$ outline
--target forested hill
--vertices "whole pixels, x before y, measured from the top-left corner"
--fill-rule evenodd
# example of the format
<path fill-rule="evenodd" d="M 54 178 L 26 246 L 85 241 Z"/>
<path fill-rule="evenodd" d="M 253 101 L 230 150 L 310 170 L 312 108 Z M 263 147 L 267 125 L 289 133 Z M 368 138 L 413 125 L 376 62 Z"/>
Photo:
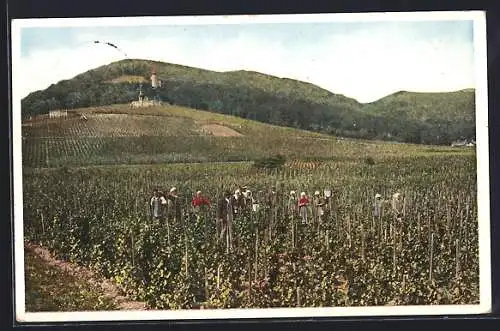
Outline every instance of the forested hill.
<path fill-rule="evenodd" d="M 458 138 L 474 138 L 474 90 L 451 93 L 427 94 L 400 92 L 370 104 L 362 104 L 353 99 L 333 93 L 309 83 L 247 71 L 218 72 L 160 62 L 141 60 L 122 60 L 81 74 L 69 80 L 61 81 L 44 90 L 32 93 L 22 100 L 22 117 L 44 113 L 51 109 L 70 108 L 80 108 L 129 102 L 137 99 L 139 86 L 142 81 L 144 94 L 152 99 L 157 94 L 163 101 L 182 106 L 242 117 L 272 124 L 355 138 L 396 140 L 405 142 L 435 144 L 447 144 Z M 156 92 L 152 91 L 150 84 L 152 65 L 156 68 L 157 75 L 162 81 L 162 87 Z"/>
<path fill-rule="evenodd" d="M 386 119 L 387 123 L 407 123 L 399 129 L 395 126 L 388 130 L 399 137 L 404 130 L 411 137 L 415 137 L 420 134 L 423 137 L 428 137 L 435 142 L 441 141 L 445 143 L 458 138 L 466 138 L 470 139 L 475 137 L 475 89 L 466 89 L 461 91 L 442 93 L 421 93 L 402 91 L 390 95 L 372 103 L 363 105 L 363 108 L 366 113 L 375 114 Z"/>

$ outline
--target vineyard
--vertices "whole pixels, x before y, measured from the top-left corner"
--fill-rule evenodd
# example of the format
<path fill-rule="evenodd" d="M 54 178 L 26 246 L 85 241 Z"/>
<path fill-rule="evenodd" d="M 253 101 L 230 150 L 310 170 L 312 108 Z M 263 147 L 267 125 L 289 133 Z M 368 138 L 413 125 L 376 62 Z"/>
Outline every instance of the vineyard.
<path fill-rule="evenodd" d="M 23 166 L 32 168 L 45 167 L 80 166 L 124 164 L 157 164 L 187 162 L 218 162 L 254 160 L 272 155 L 281 154 L 294 162 L 304 162 L 305 157 L 313 159 L 307 166 L 313 168 L 317 166 L 316 159 L 320 155 L 322 160 L 358 160 L 361 155 L 368 156 L 376 160 L 410 154 L 414 155 L 421 154 L 429 156 L 430 152 L 418 145 L 395 144 L 345 139 L 304 131 L 265 124 L 234 117 L 174 106 L 146 109 L 130 109 L 125 104 L 101 107 L 81 109 L 68 111 L 69 119 L 44 120 L 33 121 L 23 127 L 22 153 Z M 461 148 L 435 147 L 431 153 L 437 155 L 448 154 L 461 155 L 465 152 Z M 223 128 L 227 131 L 238 133 L 225 136 L 218 136 L 207 133 L 206 128 Z M 304 167 L 307 165 L 290 164 L 291 167 Z"/>
<path fill-rule="evenodd" d="M 479 302 L 479 270 L 476 165 L 475 155 L 410 153 L 397 157 L 399 146 L 379 147 L 373 155 L 376 162 L 365 162 L 365 153 L 342 155 L 330 146 L 322 147 L 340 158 L 321 161 L 292 161 L 280 171 L 260 171 L 256 174 L 250 162 L 228 163 L 141 165 L 41 169 L 25 167 L 23 181 L 25 238 L 48 248 L 61 258 L 90 268 L 116 281 L 131 298 L 147 302 L 149 308 L 168 309 L 195 308 L 201 305 L 213 308 L 236 308 L 449 304 L 474 304 Z M 234 250 L 228 253 L 225 246 L 215 238 L 215 205 L 225 189 L 231 190 L 246 184 L 258 198 L 272 186 L 277 188 L 279 203 L 274 207 L 237 215 L 234 222 Z M 120 139 L 113 142 L 134 149 L 129 138 L 77 137 L 66 139 L 52 137 L 43 149 L 43 139 L 37 139 L 39 145 L 23 150 L 33 163 L 43 168 L 47 153 L 85 158 L 105 148 L 108 139 Z M 311 193 L 331 187 L 335 188 L 331 207 L 321 223 L 302 224 L 298 216 L 287 211 L 286 204 L 289 190 Z M 149 200 L 155 186 L 165 191 L 176 186 L 184 200 L 182 220 L 163 222 L 151 220 L 149 213 Z M 387 204 L 381 217 L 373 217 L 373 198 L 378 192 L 387 200 L 399 188 L 404 194 L 405 212 L 401 220 L 394 219 Z M 212 207 L 197 218 L 190 210 L 190 200 L 197 189 L 212 201 Z M 238 150 L 238 136 L 225 141 L 229 152 Z M 188 141 L 192 147 L 204 152 L 207 148 Z M 309 148 L 311 155 L 322 155 L 314 148 Z M 390 148 L 396 153 L 383 153 Z"/>

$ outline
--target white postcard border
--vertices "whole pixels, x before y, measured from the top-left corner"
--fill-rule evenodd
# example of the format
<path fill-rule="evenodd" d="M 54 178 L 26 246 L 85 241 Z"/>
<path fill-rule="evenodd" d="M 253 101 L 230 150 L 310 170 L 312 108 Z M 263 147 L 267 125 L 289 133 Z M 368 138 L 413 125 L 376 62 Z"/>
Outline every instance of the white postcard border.
<path fill-rule="evenodd" d="M 480 11 L 466 11 L 454 12 L 445 11 L 439 12 L 377 13 L 335 14 L 253 15 L 218 16 L 161 17 L 70 18 L 54 19 L 32 19 L 12 20 L 12 95 L 14 100 L 12 109 L 13 129 L 14 224 L 15 265 L 15 314 L 18 322 L 118 321 L 151 320 L 185 320 L 218 319 L 324 317 L 347 317 L 376 316 L 482 314 L 491 312 L 491 296 L 490 207 L 489 168 L 488 104 L 487 83 L 486 30 L 485 13 Z M 31 313 L 25 310 L 24 260 L 23 207 L 22 201 L 21 108 L 19 85 L 23 81 L 15 74 L 20 65 L 21 49 L 20 51 L 21 27 L 101 26 L 166 25 L 274 23 L 309 22 L 350 22 L 362 21 L 420 21 L 473 20 L 476 69 L 476 124 L 477 168 L 480 276 L 480 304 L 476 305 L 383 306 L 373 307 L 293 308 L 253 309 L 184 310 L 168 311 L 155 310 L 147 311 L 122 311 Z"/>

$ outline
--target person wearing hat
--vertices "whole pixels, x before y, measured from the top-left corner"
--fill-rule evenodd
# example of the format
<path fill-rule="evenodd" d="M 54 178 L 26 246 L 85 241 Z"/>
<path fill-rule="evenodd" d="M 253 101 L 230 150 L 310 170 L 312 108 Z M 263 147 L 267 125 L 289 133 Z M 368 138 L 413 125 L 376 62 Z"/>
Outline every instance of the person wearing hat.
<path fill-rule="evenodd" d="M 273 231 L 276 217 L 277 208 L 276 210 L 277 204 L 277 195 L 275 185 L 266 190 L 264 197 L 263 205 L 265 214 L 264 222 L 264 226 L 267 230 L 265 231 Z"/>
<path fill-rule="evenodd" d="M 228 244 L 228 249 L 232 248 L 232 226 L 234 214 L 233 197 L 230 191 L 225 191 L 223 196 L 218 202 L 216 213 L 216 221 L 217 241 L 221 240 L 226 236 Z"/>
<path fill-rule="evenodd" d="M 395 217 L 399 219 L 403 216 L 404 210 L 403 212 L 404 206 L 403 196 L 399 190 L 397 192 L 393 194 L 391 202 L 392 210 L 393 213 Z"/>
<path fill-rule="evenodd" d="M 300 197 L 298 201 L 299 213 L 301 217 L 302 221 L 302 224 L 307 224 L 308 222 L 308 210 L 309 200 L 305 192 L 301 192 Z"/>
<path fill-rule="evenodd" d="M 233 211 L 235 215 L 240 214 L 243 208 L 244 200 L 243 202 L 244 199 L 242 195 L 240 188 L 236 189 L 232 197 L 232 199 Z"/>
<path fill-rule="evenodd" d="M 169 213 L 168 211 L 169 218 L 173 217 L 176 223 L 180 224 L 182 221 L 182 208 L 180 198 L 176 187 L 172 187 L 169 192 L 169 193 L 167 197 L 168 203 L 168 207 Z"/>
<path fill-rule="evenodd" d="M 252 194 L 252 212 L 256 213 L 260 211 L 261 203 L 263 200 L 263 192 L 261 191 L 257 191 L 255 195 Z"/>
<path fill-rule="evenodd" d="M 247 198 L 248 194 L 248 192 L 250 192 L 247 186 L 243 186 L 241 192 L 242 190 L 242 193 L 243 197 Z"/>
<path fill-rule="evenodd" d="M 294 190 L 290 191 L 290 192 L 287 205 L 288 205 L 288 211 L 290 216 L 293 217 L 295 216 L 298 211 L 298 199 L 295 191 Z"/>
<path fill-rule="evenodd" d="M 242 196 L 243 194 L 242 201 L 242 207 L 245 212 L 249 212 L 252 208 L 253 203 L 254 199 L 253 198 L 252 193 L 248 188 L 247 186 L 243 186 L 242 191 Z"/>
<path fill-rule="evenodd" d="M 202 196 L 202 191 L 198 190 L 192 200 L 191 204 L 194 212 L 197 214 L 203 209 L 204 211 L 206 208 L 210 208 L 211 205 L 209 200 L 206 198 Z"/>
<path fill-rule="evenodd" d="M 163 208 L 167 203 L 166 199 L 162 196 L 161 192 L 157 189 L 154 189 L 153 194 L 153 195 L 150 200 L 150 209 L 151 217 L 156 220 L 161 220 L 164 216 L 163 212 Z"/>
<path fill-rule="evenodd" d="M 374 207 L 374 211 L 373 213 L 374 217 L 381 217 L 382 215 L 382 207 L 383 201 L 382 197 L 378 192 L 375 196 L 375 199 L 373 207 Z"/>
<path fill-rule="evenodd" d="M 321 224 L 322 218 L 324 212 L 323 208 L 325 203 L 324 199 L 322 198 L 319 191 L 315 191 L 313 199 L 313 215 L 316 222 L 317 220 L 318 224 Z"/>

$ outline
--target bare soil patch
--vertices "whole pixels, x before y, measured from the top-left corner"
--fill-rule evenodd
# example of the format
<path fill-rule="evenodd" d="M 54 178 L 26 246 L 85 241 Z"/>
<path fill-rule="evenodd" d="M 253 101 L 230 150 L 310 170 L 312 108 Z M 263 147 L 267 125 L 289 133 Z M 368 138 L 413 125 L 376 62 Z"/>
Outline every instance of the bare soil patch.
<path fill-rule="evenodd" d="M 120 83 L 144 83 L 148 81 L 144 78 L 145 77 L 134 75 L 123 75 L 108 81 L 105 82 L 108 83 L 115 83 L 113 84 Z"/>
<path fill-rule="evenodd" d="M 214 136 L 225 137 L 229 137 L 242 136 L 242 134 L 241 134 L 235 130 L 225 126 L 217 124 L 207 124 L 202 126 L 202 130 L 203 130 L 209 133 Z"/>

